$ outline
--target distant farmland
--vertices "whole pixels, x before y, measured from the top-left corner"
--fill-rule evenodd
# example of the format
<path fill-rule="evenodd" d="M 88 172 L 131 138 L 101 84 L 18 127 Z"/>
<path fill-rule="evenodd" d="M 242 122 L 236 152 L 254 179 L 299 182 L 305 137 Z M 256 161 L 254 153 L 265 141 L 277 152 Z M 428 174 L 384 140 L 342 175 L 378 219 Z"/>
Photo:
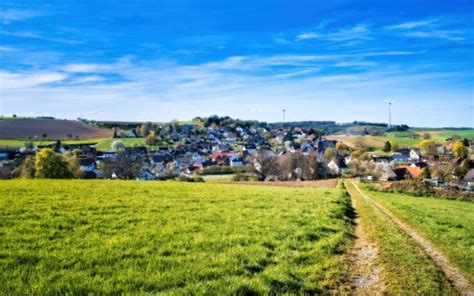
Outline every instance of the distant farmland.
<path fill-rule="evenodd" d="M 15 119 L 13 120 L 0 120 L 0 138 L 7 139 L 41 139 L 45 133 L 45 138 L 54 140 L 61 139 L 61 140 L 75 138 L 81 139 L 110 137 L 113 133 L 111 131 L 95 128 L 79 121 L 63 120 L 41 119 Z"/>

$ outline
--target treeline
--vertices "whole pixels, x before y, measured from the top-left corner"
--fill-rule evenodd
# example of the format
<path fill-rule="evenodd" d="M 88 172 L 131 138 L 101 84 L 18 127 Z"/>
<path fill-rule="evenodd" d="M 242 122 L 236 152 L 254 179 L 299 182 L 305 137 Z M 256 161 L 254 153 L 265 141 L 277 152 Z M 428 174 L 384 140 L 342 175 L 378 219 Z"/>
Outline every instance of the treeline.
<path fill-rule="evenodd" d="M 262 128 L 267 127 L 268 124 L 266 122 L 262 122 L 255 120 L 246 120 L 236 119 L 226 116 L 221 117 L 217 115 L 213 115 L 208 117 L 197 117 L 193 119 L 193 122 L 197 122 L 201 123 L 205 127 L 210 127 L 214 126 L 219 127 L 226 127 L 235 129 L 236 127 L 249 128 L 258 128 L 258 127 Z"/>
<path fill-rule="evenodd" d="M 71 151 L 63 154 L 55 152 L 54 149 L 48 148 L 44 148 L 34 155 L 29 155 L 25 157 L 20 165 L 11 172 L 10 176 L 15 178 L 29 178 L 27 179 L 36 178 L 59 179 L 81 178 L 84 172 L 81 170 L 78 156 L 80 150 Z"/>
<path fill-rule="evenodd" d="M 253 172 L 256 176 L 258 180 L 263 181 L 276 180 L 280 181 L 295 180 L 315 180 L 328 178 L 335 176 L 329 169 L 326 163 L 335 158 L 335 154 L 327 155 L 323 156 L 326 160 L 322 161 L 317 153 L 313 152 L 308 154 L 303 154 L 299 152 L 292 153 L 288 153 L 278 156 L 273 155 L 267 151 L 260 151 L 255 155 L 250 157 L 247 161 L 253 164 Z"/>

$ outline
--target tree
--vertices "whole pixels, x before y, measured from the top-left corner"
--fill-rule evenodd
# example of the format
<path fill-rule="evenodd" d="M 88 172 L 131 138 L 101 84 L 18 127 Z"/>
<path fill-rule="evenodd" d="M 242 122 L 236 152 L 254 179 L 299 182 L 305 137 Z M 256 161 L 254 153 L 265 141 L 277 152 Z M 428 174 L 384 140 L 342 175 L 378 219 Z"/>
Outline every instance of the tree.
<path fill-rule="evenodd" d="M 25 142 L 23 147 L 28 151 L 30 151 L 34 149 L 34 145 L 32 141 L 27 141 Z"/>
<path fill-rule="evenodd" d="M 47 137 L 47 133 L 42 133 L 41 135 L 44 141 Z"/>
<path fill-rule="evenodd" d="M 459 169 L 459 175 L 463 177 L 464 177 L 471 168 L 473 168 L 474 164 L 473 162 L 468 159 L 465 159 L 461 164 L 460 168 Z"/>
<path fill-rule="evenodd" d="M 343 143 L 342 142 L 338 142 L 336 145 L 336 148 L 340 155 L 345 155 L 349 151 L 349 147 Z"/>
<path fill-rule="evenodd" d="M 20 174 L 21 178 L 33 179 L 35 176 L 35 161 L 34 156 L 30 155 L 26 157 L 21 165 L 21 170 Z"/>
<path fill-rule="evenodd" d="M 420 175 L 420 179 L 430 179 L 431 177 L 431 172 L 429 168 L 430 167 L 426 167 L 424 168 L 423 168 Z"/>
<path fill-rule="evenodd" d="M 49 178 L 53 179 L 70 178 L 74 175 L 72 173 L 70 170 L 69 165 L 65 158 L 61 155 L 56 153 L 50 148 L 44 148 L 36 155 L 35 160 L 35 178 Z"/>
<path fill-rule="evenodd" d="M 110 178 L 114 172 L 119 179 L 136 179 L 142 167 L 143 161 L 142 157 L 138 157 L 131 152 L 126 150 L 122 151 L 118 151 L 116 158 L 106 160 L 101 168 L 104 170 L 104 174 Z"/>
<path fill-rule="evenodd" d="M 80 178 L 82 177 L 84 173 L 80 166 L 78 156 L 83 152 L 79 149 L 74 149 L 76 150 L 66 152 L 64 156 L 68 164 L 70 170 L 74 178 Z"/>
<path fill-rule="evenodd" d="M 330 148 L 328 148 L 324 151 L 323 158 L 328 162 L 332 160 L 336 157 L 336 153 L 335 153 L 334 149 Z"/>
<path fill-rule="evenodd" d="M 157 143 L 157 138 L 154 132 L 152 132 L 147 135 L 149 136 L 146 136 L 145 143 L 150 146 L 156 145 Z"/>
<path fill-rule="evenodd" d="M 146 122 L 141 125 L 140 128 L 137 128 L 137 134 L 138 132 L 140 136 L 145 137 L 150 133 L 152 127 L 152 123 L 150 122 Z"/>
<path fill-rule="evenodd" d="M 437 152 L 436 143 L 434 140 L 422 140 L 419 145 L 423 152 L 424 156 L 430 159 L 432 159 L 436 156 Z"/>
<path fill-rule="evenodd" d="M 453 145 L 453 149 L 452 151 L 454 156 L 456 157 L 460 157 L 464 159 L 467 158 L 469 152 L 467 147 L 465 146 L 464 145 L 462 141 L 458 141 Z"/>
<path fill-rule="evenodd" d="M 384 151 L 382 152 L 390 152 L 391 150 L 391 143 L 388 141 L 386 141 L 382 150 Z"/>
<path fill-rule="evenodd" d="M 258 151 L 253 161 L 254 165 L 254 171 L 257 176 L 258 180 L 265 180 L 267 176 L 274 175 L 279 175 L 279 168 L 276 157 L 270 153 L 266 151 Z"/>
<path fill-rule="evenodd" d="M 443 162 L 438 162 L 434 164 L 433 169 L 433 175 L 444 182 L 449 181 L 450 178 L 453 172 L 454 168 L 453 164 L 449 162 L 441 163 Z"/>
<path fill-rule="evenodd" d="M 115 141 L 113 142 L 112 142 L 111 146 L 115 151 L 119 151 L 124 149 L 125 148 L 125 144 L 121 141 Z"/>
<path fill-rule="evenodd" d="M 286 141 L 293 142 L 293 138 L 291 132 L 287 132 L 284 137 L 283 140 L 283 142 L 288 142 Z"/>
<path fill-rule="evenodd" d="M 432 136 L 428 133 L 426 132 L 422 134 L 422 138 L 425 139 L 430 139 L 431 137 Z"/>

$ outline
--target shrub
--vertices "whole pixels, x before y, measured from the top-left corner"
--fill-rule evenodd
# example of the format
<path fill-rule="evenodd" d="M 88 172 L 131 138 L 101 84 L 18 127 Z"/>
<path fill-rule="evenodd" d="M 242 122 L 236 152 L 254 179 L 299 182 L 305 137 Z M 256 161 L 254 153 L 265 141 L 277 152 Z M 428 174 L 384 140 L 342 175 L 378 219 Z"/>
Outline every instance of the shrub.
<path fill-rule="evenodd" d="M 245 182 L 252 181 L 258 181 L 258 180 L 257 176 L 253 175 L 245 174 L 241 173 L 236 175 L 232 178 L 232 180 L 237 182 L 242 181 L 247 181 Z"/>
<path fill-rule="evenodd" d="M 199 171 L 198 172 L 199 175 L 214 175 L 229 174 L 242 173 L 249 172 L 250 169 L 251 171 L 251 168 L 245 166 L 241 167 L 221 166 L 211 166 L 203 169 Z"/>
<path fill-rule="evenodd" d="M 174 180 L 185 182 L 204 182 L 204 179 L 202 177 L 198 176 L 192 176 L 180 175 Z"/>

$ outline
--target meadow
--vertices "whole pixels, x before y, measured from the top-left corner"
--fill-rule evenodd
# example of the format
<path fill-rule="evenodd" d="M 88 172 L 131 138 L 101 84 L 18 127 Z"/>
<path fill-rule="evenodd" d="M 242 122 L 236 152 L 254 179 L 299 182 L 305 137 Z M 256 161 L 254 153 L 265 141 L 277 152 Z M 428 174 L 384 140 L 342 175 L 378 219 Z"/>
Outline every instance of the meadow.
<path fill-rule="evenodd" d="M 400 218 L 407 222 L 420 232 L 423 233 L 446 254 L 452 262 L 458 266 L 464 272 L 471 282 L 474 282 L 474 202 L 451 200 L 433 197 L 416 197 L 406 194 L 371 191 L 368 193 L 377 201 L 381 203 Z"/>
<path fill-rule="evenodd" d="M 344 272 L 343 253 L 350 243 L 352 228 L 348 196 L 339 188 L 291 188 L 270 186 L 164 182 L 56 180 L 9 180 L 0 183 L 0 294 L 108 294 L 131 293 L 200 294 L 241 294 L 322 293 L 336 287 Z"/>
<path fill-rule="evenodd" d="M 368 147 L 371 150 L 380 152 L 386 141 L 396 142 L 400 148 L 409 148 L 418 147 L 420 141 L 423 140 L 422 135 L 426 133 L 430 135 L 431 139 L 435 140 L 439 144 L 444 144 L 446 139 L 454 136 L 467 139 L 474 140 L 474 129 L 465 129 L 461 130 L 451 129 L 430 129 L 417 128 L 402 132 L 391 132 L 387 133 L 382 136 L 372 136 L 368 135 L 364 136 L 348 135 L 331 135 L 326 138 L 340 141 L 353 148 L 355 147 L 357 143 L 361 143 Z"/>

